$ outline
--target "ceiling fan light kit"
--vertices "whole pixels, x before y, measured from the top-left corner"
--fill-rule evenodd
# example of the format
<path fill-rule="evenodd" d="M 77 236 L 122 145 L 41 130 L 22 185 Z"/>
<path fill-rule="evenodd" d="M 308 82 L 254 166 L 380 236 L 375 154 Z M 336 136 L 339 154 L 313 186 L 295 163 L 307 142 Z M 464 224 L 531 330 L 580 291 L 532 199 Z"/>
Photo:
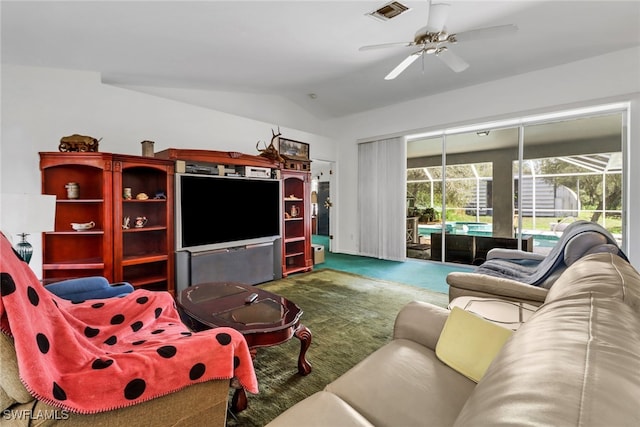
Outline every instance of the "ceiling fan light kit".
<path fill-rule="evenodd" d="M 517 32 L 517 27 L 511 24 L 477 29 L 459 33 L 448 33 L 445 28 L 445 24 L 450 4 L 430 4 L 428 21 L 426 26 L 419 29 L 415 34 L 413 42 L 396 42 L 364 46 L 358 50 L 362 51 L 390 47 L 411 47 L 418 46 L 420 50 L 409 55 L 386 76 L 384 80 L 393 80 L 398 76 L 418 58 L 425 54 L 436 56 L 454 72 L 462 72 L 470 66 L 465 60 L 451 51 L 447 45 L 455 44 L 461 41 L 469 41 L 508 35 Z"/>

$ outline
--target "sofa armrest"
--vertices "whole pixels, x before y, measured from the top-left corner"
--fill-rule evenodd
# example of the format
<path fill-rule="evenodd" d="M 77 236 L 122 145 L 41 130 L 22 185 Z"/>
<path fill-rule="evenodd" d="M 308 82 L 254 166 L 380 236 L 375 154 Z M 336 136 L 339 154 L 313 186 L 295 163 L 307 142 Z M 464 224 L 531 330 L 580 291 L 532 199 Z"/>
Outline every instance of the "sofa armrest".
<path fill-rule="evenodd" d="M 493 248 L 487 252 L 486 259 L 505 259 L 526 260 L 530 260 L 541 261 L 546 257 L 540 254 L 531 252 L 523 251 L 515 249 Z"/>
<path fill-rule="evenodd" d="M 449 301 L 461 296 L 491 297 L 523 302 L 529 303 L 539 307 L 545 300 L 548 290 L 543 288 L 526 284 L 509 279 L 490 276 L 476 273 L 452 272 L 447 275 L 446 280 L 449 285 Z"/>
<path fill-rule="evenodd" d="M 394 339 L 406 339 L 411 340 L 427 347 L 435 351 L 435 348 L 443 327 L 449 314 L 449 310 L 429 303 L 417 301 L 413 301 L 404 306 L 397 315 L 395 322 L 393 336 Z"/>

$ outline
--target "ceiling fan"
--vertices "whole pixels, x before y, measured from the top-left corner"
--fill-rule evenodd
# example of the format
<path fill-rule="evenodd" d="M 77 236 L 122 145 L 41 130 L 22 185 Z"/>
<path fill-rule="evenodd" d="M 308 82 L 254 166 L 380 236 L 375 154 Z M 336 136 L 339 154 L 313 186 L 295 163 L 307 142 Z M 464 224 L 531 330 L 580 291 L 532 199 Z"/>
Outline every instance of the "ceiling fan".
<path fill-rule="evenodd" d="M 359 48 L 360 51 L 391 47 L 417 47 L 418 49 L 407 57 L 386 76 L 385 80 L 393 80 L 399 75 L 417 59 L 426 55 L 433 55 L 437 57 L 455 72 L 461 72 L 468 68 L 470 64 L 450 50 L 449 45 L 460 42 L 504 36 L 515 33 L 518 29 L 515 25 L 504 25 L 482 28 L 459 33 L 448 33 L 445 26 L 446 20 L 449 12 L 450 4 L 429 4 L 428 19 L 427 25 L 416 31 L 413 42 L 396 42 L 364 46 Z"/>

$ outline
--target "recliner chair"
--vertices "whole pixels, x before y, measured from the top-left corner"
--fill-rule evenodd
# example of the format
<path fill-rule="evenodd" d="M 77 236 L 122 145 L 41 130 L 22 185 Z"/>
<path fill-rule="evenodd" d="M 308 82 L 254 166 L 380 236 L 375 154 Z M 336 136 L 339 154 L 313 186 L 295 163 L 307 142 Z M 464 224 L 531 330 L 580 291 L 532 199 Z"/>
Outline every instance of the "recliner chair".
<path fill-rule="evenodd" d="M 462 296 L 489 297 L 529 303 L 538 306 L 544 302 L 548 290 L 567 267 L 587 254 L 598 252 L 607 252 L 616 254 L 627 260 L 626 256 L 619 247 L 616 240 L 609 231 L 596 223 L 582 220 L 568 224 L 560 239 L 547 256 L 534 253 L 507 249 L 493 249 L 488 253 L 487 260 L 471 272 L 453 272 L 448 274 L 446 280 L 449 285 L 449 300 Z"/>

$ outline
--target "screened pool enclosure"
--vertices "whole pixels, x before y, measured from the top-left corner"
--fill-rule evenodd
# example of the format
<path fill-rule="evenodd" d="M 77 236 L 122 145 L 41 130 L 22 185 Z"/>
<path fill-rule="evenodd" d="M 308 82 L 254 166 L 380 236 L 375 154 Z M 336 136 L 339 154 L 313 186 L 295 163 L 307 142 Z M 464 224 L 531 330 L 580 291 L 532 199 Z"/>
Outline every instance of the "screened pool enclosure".
<path fill-rule="evenodd" d="M 466 251 L 475 250 L 477 245 L 503 245 L 544 253 L 551 249 L 568 223 L 580 219 L 597 222 L 612 232 L 623 246 L 624 208 L 624 178 L 623 149 L 625 145 L 625 111 L 608 111 L 601 113 L 502 127 L 498 126 L 465 132 L 441 132 L 437 135 L 407 140 L 407 255 L 411 257 L 478 264 L 486 252 L 467 256 Z M 493 239 L 448 238 L 449 235 L 480 236 Z"/>

